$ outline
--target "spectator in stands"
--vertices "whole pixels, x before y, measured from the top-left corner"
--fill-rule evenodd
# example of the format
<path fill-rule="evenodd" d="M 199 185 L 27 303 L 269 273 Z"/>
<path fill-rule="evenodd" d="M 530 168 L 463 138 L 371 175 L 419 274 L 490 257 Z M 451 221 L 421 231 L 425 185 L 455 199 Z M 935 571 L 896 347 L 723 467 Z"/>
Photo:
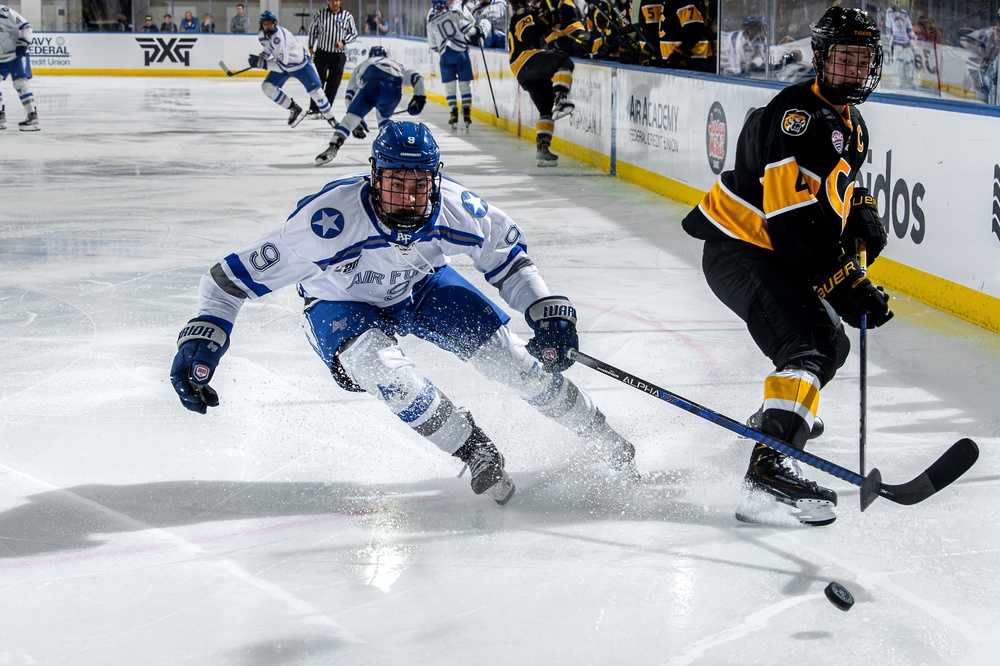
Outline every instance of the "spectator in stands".
<path fill-rule="evenodd" d="M 160 32 L 165 33 L 174 33 L 178 32 L 178 26 L 174 23 L 173 23 L 171 14 L 165 14 L 164 20 L 161 24 L 160 28 Z"/>
<path fill-rule="evenodd" d="M 199 28 L 201 33 L 215 33 L 215 24 L 211 14 L 206 12 Z"/>
<path fill-rule="evenodd" d="M 384 20 L 380 9 L 378 9 L 372 14 L 368 15 L 365 22 L 364 34 L 379 35 L 384 35 L 388 34 L 389 30 L 388 22 Z"/>
<path fill-rule="evenodd" d="M 917 22 L 914 24 L 913 29 L 917 39 L 924 41 L 934 42 L 938 44 L 943 44 L 945 40 L 942 32 L 931 18 L 925 15 L 921 15 Z"/>
<path fill-rule="evenodd" d="M 126 14 L 122 12 L 123 13 L 119 13 L 117 21 L 117 31 L 122 32 L 133 32 L 133 26 L 129 20 Z"/>
<path fill-rule="evenodd" d="M 145 21 L 144 25 L 140 27 L 140 32 L 147 33 L 156 33 L 160 32 L 156 25 L 153 22 L 152 16 L 148 15 L 145 17 Z"/>
<path fill-rule="evenodd" d="M 245 13 L 245 8 L 243 4 L 236 4 L 236 15 L 231 19 L 230 26 L 230 32 L 240 34 L 249 33 L 249 18 Z"/>
<path fill-rule="evenodd" d="M 191 11 L 186 11 L 184 18 L 181 22 L 179 28 L 179 32 L 198 32 L 199 29 L 197 20 L 194 19 Z"/>

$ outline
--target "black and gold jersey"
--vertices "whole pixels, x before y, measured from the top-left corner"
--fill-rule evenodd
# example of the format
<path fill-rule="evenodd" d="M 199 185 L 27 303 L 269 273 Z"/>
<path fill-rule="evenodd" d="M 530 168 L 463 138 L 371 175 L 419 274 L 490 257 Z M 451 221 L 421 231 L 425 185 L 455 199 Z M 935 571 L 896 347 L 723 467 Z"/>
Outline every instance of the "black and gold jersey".
<path fill-rule="evenodd" d="M 538 13 L 522 6 L 515 11 L 510 20 L 508 35 L 509 59 L 511 72 L 516 76 L 521 68 L 529 58 L 545 49 L 545 39 L 548 29 L 540 19 Z"/>
<path fill-rule="evenodd" d="M 704 240 L 734 238 L 775 252 L 800 275 L 811 281 L 832 265 L 842 253 L 840 238 L 849 210 L 855 179 L 868 151 L 868 130 L 858 110 L 850 105 L 841 116 L 821 95 L 814 80 L 786 87 L 766 106 L 752 112 L 738 138 L 734 168 L 723 173 L 699 205 L 684 219 L 683 226 L 690 235 Z"/>
<path fill-rule="evenodd" d="M 636 22 L 638 25 L 647 45 L 653 53 L 655 58 L 660 59 L 660 41 L 661 29 L 660 25 L 663 12 L 663 0 L 641 0 L 638 6 L 637 18 Z M 637 7 L 633 2 L 633 8 Z"/>
<path fill-rule="evenodd" d="M 701 0 L 663 0 L 660 24 L 659 46 L 662 59 L 666 60 L 678 50 L 689 63 L 698 69 L 696 61 L 703 61 L 714 55 L 713 36 L 706 16 L 705 5 Z"/>
<path fill-rule="evenodd" d="M 554 48 L 570 55 L 583 54 L 584 48 L 587 44 L 587 34 L 582 13 L 572 0 L 550 0 L 550 14 L 552 21 L 549 32 L 545 37 L 545 41 Z"/>

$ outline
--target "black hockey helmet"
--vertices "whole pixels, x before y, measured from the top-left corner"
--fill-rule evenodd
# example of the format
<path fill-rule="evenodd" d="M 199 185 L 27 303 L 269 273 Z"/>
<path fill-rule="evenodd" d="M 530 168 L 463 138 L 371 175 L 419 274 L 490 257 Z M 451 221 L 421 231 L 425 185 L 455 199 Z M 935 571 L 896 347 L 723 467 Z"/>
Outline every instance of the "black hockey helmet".
<path fill-rule="evenodd" d="M 881 77 L 883 55 L 880 40 L 880 32 L 875 22 L 864 11 L 833 6 L 827 10 L 813 28 L 811 41 L 820 90 L 826 99 L 835 104 L 861 104 L 874 91 Z M 830 61 L 831 50 L 838 45 L 854 46 L 867 50 L 867 72 L 862 76 L 854 77 L 835 85 L 828 79 L 833 75 L 844 76 L 845 72 L 836 72 L 837 65 Z"/>

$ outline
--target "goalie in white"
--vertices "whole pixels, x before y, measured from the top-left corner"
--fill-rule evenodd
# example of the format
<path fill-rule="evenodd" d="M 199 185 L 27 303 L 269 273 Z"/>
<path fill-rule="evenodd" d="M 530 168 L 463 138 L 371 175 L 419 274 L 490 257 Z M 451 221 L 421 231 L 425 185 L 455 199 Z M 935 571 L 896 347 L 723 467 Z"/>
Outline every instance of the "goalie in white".
<path fill-rule="evenodd" d="M 185 408 L 202 413 L 220 403 L 209 383 L 229 343 L 229 337 L 243 302 L 296 283 L 305 301 L 304 327 L 309 341 L 337 383 L 346 390 L 366 392 L 386 405 L 409 428 L 470 466 L 472 490 L 505 504 L 515 492 L 501 453 L 468 412 L 457 406 L 418 370 L 397 344 L 396 336 L 415 335 L 471 363 L 483 376 L 509 385 L 536 410 L 582 436 L 615 468 L 635 477 L 634 447 L 610 427 L 590 397 L 561 373 L 573 363 L 568 351 L 578 346 L 575 310 L 566 297 L 552 295 L 527 254 L 523 234 L 511 218 L 456 182 L 441 177 L 439 148 L 426 125 L 407 122 L 387 124 L 372 145 L 371 172 L 337 180 L 301 201 L 286 222 L 218 263 L 202 278 L 197 315 L 180 333 L 170 379 Z M 523 313 L 535 336 L 526 344 L 507 327 L 508 316 L 449 265 L 449 255 L 466 254 L 512 310 Z"/>

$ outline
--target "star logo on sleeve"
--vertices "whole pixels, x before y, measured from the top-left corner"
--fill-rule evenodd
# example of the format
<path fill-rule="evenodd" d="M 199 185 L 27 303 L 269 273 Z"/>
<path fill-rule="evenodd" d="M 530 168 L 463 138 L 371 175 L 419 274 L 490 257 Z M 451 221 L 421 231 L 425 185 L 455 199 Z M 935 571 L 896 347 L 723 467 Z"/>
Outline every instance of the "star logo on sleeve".
<path fill-rule="evenodd" d="M 345 222 L 343 214 L 339 210 L 328 208 L 322 208 L 314 213 L 311 219 L 311 228 L 316 235 L 324 239 L 331 239 L 337 236 L 343 231 Z"/>
<path fill-rule="evenodd" d="M 488 204 L 482 199 L 470 191 L 464 191 L 461 196 L 465 208 L 475 217 L 484 217 L 488 211 Z"/>

